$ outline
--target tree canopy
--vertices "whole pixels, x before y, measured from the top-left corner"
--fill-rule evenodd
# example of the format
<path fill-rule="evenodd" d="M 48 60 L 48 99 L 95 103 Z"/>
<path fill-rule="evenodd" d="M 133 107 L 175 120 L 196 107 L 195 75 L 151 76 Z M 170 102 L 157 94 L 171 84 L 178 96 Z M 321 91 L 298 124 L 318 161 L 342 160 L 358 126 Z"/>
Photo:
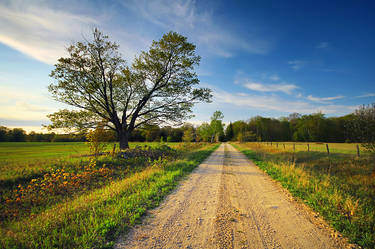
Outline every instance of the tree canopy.
<path fill-rule="evenodd" d="M 191 116 L 191 109 L 196 102 L 209 102 L 212 96 L 210 89 L 197 87 L 199 80 L 194 70 L 195 66 L 199 65 L 200 57 L 195 54 L 195 45 L 188 42 L 187 38 L 175 32 L 166 33 L 159 41 L 154 41 L 148 51 L 144 51 L 136 58 L 131 66 L 128 67 L 118 51 L 119 45 L 110 41 L 108 37 L 95 28 L 91 42 L 87 40 L 72 44 L 67 50 L 70 55 L 66 58 L 60 58 L 50 76 L 57 80 L 48 87 L 55 100 L 73 106 L 73 110 L 61 110 L 48 116 L 53 123 L 48 128 L 71 128 L 80 129 L 93 127 L 98 122 L 106 122 L 106 126 L 116 132 L 120 143 L 120 148 L 128 148 L 128 137 L 134 129 L 146 124 L 159 124 L 163 123 L 178 124 Z"/>
<path fill-rule="evenodd" d="M 353 118 L 348 127 L 351 131 L 355 139 L 358 139 L 368 151 L 375 152 L 375 103 L 369 105 L 364 105 L 358 108 L 353 114 Z"/>
<path fill-rule="evenodd" d="M 221 141 L 223 140 L 224 136 L 224 125 L 222 122 L 223 117 L 224 119 L 223 113 L 220 111 L 215 111 L 211 117 L 211 121 L 208 125 L 208 123 L 204 123 L 199 127 L 197 129 L 197 135 L 199 139 L 199 140 L 208 142 Z"/>

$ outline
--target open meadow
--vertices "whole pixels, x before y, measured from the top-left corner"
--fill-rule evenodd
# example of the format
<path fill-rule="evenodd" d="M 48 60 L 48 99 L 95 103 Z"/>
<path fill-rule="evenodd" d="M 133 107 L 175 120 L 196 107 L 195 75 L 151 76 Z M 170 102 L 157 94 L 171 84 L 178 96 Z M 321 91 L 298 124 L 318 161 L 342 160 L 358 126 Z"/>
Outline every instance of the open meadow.
<path fill-rule="evenodd" d="M 55 164 L 64 161 L 66 162 L 71 161 L 71 162 L 84 159 L 81 156 L 89 154 L 89 148 L 85 142 L 0 142 L 0 187 L 7 182 L 19 181 L 47 171 Z M 145 143 L 139 142 L 133 142 L 129 144 L 130 148 L 147 145 L 153 147 L 158 146 L 159 142 L 149 142 Z M 113 149 L 114 143 L 108 143 L 104 146 L 106 151 L 112 151 Z M 172 147 L 177 146 L 178 143 L 165 143 Z M 116 148 L 119 148 L 118 143 L 116 143 Z"/>
<path fill-rule="evenodd" d="M 307 143 L 297 143 L 294 150 L 293 143 L 265 143 L 253 143 L 234 143 L 234 145 L 249 158 L 255 162 L 259 167 L 289 190 L 291 194 L 304 202 L 317 212 L 336 230 L 340 232 L 351 241 L 365 248 L 375 248 L 375 159 L 373 154 L 365 153 L 360 153 L 360 157 L 357 156 L 357 144 L 342 144 L 328 143 L 330 154 L 327 153 L 326 144 L 320 143 L 309 143 L 310 149 L 307 149 Z"/>
<path fill-rule="evenodd" d="M 1 172 L 0 181 L 1 186 L 0 213 L 0 248 L 102 248 L 111 246 L 117 235 L 136 223 L 147 209 L 157 206 L 164 196 L 172 190 L 180 178 L 190 172 L 206 158 L 218 145 L 213 144 L 197 143 L 186 144 L 180 143 L 130 143 L 130 149 L 114 154 L 110 153 L 95 157 L 90 155 L 87 146 L 83 143 L 74 143 L 0 143 Z M 105 146 L 105 151 L 112 152 L 113 143 Z"/>

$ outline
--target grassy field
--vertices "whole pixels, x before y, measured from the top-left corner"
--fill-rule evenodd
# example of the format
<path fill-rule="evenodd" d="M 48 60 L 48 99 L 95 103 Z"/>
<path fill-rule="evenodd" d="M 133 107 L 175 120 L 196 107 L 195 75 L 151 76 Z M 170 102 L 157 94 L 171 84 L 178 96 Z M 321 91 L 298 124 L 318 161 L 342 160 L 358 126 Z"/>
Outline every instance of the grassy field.
<path fill-rule="evenodd" d="M 39 143 L 33 145 L 24 143 L 18 150 L 25 155 L 25 160 L 30 151 L 37 151 L 41 160 L 44 153 L 52 154 L 50 158 L 39 163 L 40 172 L 24 178 L 20 176 L 7 181 L 3 181 L 0 210 L 0 248 L 110 248 L 117 235 L 136 223 L 147 209 L 157 206 L 164 196 L 168 194 L 176 185 L 179 179 L 190 172 L 206 158 L 219 145 L 193 144 L 189 145 L 173 144 L 174 149 L 158 144 L 148 144 L 154 149 L 140 150 L 134 149 L 120 157 L 102 156 L 96 159 L 87 157 L 81 158 L 70 158 L 70 155 L 87 154 L 84 144 L 47 144 Z M 14 162 L 19 168 L 26 167 L 20 156 Z M 80 147 L 74 152 L 66 148 L 70 145 Z M 57 148 L 63 148 L 64 153 L 54 151 L 50 146 Z M 59 153 L 64 159 L 58 160 Z"/>
<path fill-rule="evenodd" d="M 307 152 L 308 150 L 312 152 L 321 152 L 326 153 L 327 149 L 326 147 L 327 143 L 305 142 L 272 142 L 272 146 L 270 142 L 263 142 L 259 144 L 275 147 L 275 148 L 285 150 L 283 151 L 293 152 L 295 147 L 295 152 Z M 336 154 L 342 154 L 346 156 L 349 155 L 357 155 L 357 145 L 359 145 L 360 155 L 369 155 L 358 143 L 328 143 L 330 153 Z"/>
<path fill-rule="evenodd" d="M 24 162 L 25 160 L 29 161 L 42 160 L 56 158 L 66 157 L 85 154 L 89 153 L 88 146 L 83 142 L 0 142 L 0 161 L 4 162 Z M 161 144 L 157 142 L 149 142 L 145 143 L 139 142 L 130 142 L 129 144 L 131 148 L 137 146 L 143 146 L 146 144 L 153 147 Z M 106 147 L 107 150 L 112 150 L 114 143 L 108 143 Z M 178 143 L 165 143 L 172 147 L 178 145 Z M 118 149 L 118 142 L 117 147 Z"/>
<path fill-rule="evenodd" d="M 89 147 L 83 142 L 0 142 L 0 187 L 9 182 L 21 182 L 25 179 L 29 179 L 46 172 L 51 169 L 54 164 L 58 164 L 62 161 L 77 161 L 77 157 L 81 160 L 83 159 L 78 157 L 89 152 Z M 129 144 L 131 148 L 138 146 L 143 146 L 147 143 L 140 143 L 134 142 Z M 113 149 L 114 143 L 107 143 L 106 150 L 110 151 Z M 157 146 L 161 143 L 153 142 L 148 142 L 147 145 L 153 147 Z M 178 145 L 178 143 L 168 143 L 169 146 L 173 147 Z M 116 147 L 118 148 L 118 143 Z"/>
<path fill-rule="evenodd" d="M 277 180 L 295 196 L 303 201 L 323 216 L 325 220 L 353 242 L 365 248 L 375 248 L 375 156 L 367 153 L 362 153 L 361 157 L 356 157 L 356 147 L 351 144 L 329 144 L 330 150 L 329 156 L 324 148 L 326 144 L 311 144 L 310 152 L 307 152 L 307 144 L 296 144 L 296 152 L 294 152 L 292 143 L 286 143 L 286 150 L 281 142 L 277 147 L 274 142 L 272 146 L 266 143 L 245 143 L 241 144 L 235 143 L 236 147 L 251 159 L 263 170 L 273 178 Z"/>

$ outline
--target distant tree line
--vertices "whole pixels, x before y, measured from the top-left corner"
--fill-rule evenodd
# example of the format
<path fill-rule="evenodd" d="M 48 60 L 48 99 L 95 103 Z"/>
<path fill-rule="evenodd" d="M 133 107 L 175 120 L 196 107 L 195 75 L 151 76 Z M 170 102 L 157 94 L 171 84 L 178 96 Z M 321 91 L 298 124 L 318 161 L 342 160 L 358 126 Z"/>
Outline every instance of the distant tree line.
<path fill-rule="evenodd" d="M 225 139 L 229 141 L 238 141 L 242 142 L 247 141 L 290 141 L 313 142 L 362 142 L 367 143 L 374 140 L 375 127 L 374 110 L 374 104 L 367 106 L 363 106 L 351 114 L 339 117 L 326 117 L 321 113 L 303 115 L 296 113 L 291 114 L 287 117 L 275 118 L 270 118 L 259 116 L 253 117 L 246 121 L 237 121 L 228 125 L 225 131 Z"/>
<path fill-rule="evenodd" d="M 45 133 L 38 133 L 33 131 L 28 134 L 21 128 L 15 128 L 11 129 L 4 126 L 0 126 L 0 142 L 79 142 L 86 141 L 85 134 L 67 134 Z"/>
<path fill-rule="evenodd" d="M 86 137 L 87 133 L 86 132 L 71 134 L 45 133 L 32 132 L 28 133 L 21 128 L 8 128 L 4 126 L 0 126 L 0 142 L 83 142 L 87 141 Z M 155 141 L 181 142 L 185 130 L 195 128 L 189 124 L 185 124 L 184 126 L 176 128 L 168 126 L 160 128 L 159 126 L 155 125 L 148 125 L 134 131 L 128 141 L 150 142 Z M 116 136 L 115 132 L 111 130 L 107 130 L 109 141 L 116 141 Z"/>
<path fill-rule="evenodd" d="M 369 150 L 375 151 L 375 104 L 360 107 L 351 114 L 339 117 L 326 117 L 321 113 L 303 115 L 296 113 L 291 114 L 287 117 L 275 118 L 270 118 L 259 116 L 253 117 L 246 121 L 236 121 L 227 125 L 224 132 L 223 116 L 222 112 L 217 111 L 212 115 L 210 123 L 204 123 L 197 127 L 187 123 L 179 127 L 173 127 L 169 126 L 161 127 L 157 125 L 144 125 L 134 130 L 129 138 L 129 141 L 150 142 L 156 141 L 173 142 L 203 142 L 236 141 L 242 142 L 251 141 L 290 141 L 313 142 L 361 142 Z M 28 134 L 22 129 L 18 128 L 10 129 L 0 125 L 0 141 L 12 141 L 16 142 L 27 141 L 43 142 L 74 141 L 86 141 L 86 133 L 70 134 L 41 133 L 31 132 Z M 107 133 L 110 141 L 116 141 L 116 133 L 108 128 Z"/>
<path fill-rule="evenodd" d="M 173 127 L 169 126 L 161 127 L 157 125 L 145 125 L 140 128 L 134 130 L 129 138 L 129 141 L 150 142 L 158 141 L 173 142 L 189 141 L 191 142 L 238 141 L 242 142 L 251 141 L 287 141 L 332 142 L 360 142 L 363 140 L 354 134 L 353 123 L 355 116 L 354 114 L 338 117 L 326 117 L 320 113 L 305 115 L 301 115 L 296 113 L 292 114 L 287 117 L 277 118 L 270 118 L 259 116 L 253 117 L 246 121 L 236 121 L 227 125 L 225 131 L 222 121 L 223 116 L 221 112 L 215 112 L 211 119 L 211 123 L 204 123 L 195 128 L 192 124 L 186 123 L 180 127 Z M 27 134 L 25 130 L 18 128 L 11 129 L 0 125 L 0 142 L 23 142 L 27 141 L 34 142 L 73 142 L 86 141 L 86 133 L 70 134 L 44 133 L 38 133 L 33 131 Z M 109 136 L 111 141 L 116 141 L 116 135 L 112 130 L 108 130 Z M 367 138 L 365 133 L 362 137 Z"/>

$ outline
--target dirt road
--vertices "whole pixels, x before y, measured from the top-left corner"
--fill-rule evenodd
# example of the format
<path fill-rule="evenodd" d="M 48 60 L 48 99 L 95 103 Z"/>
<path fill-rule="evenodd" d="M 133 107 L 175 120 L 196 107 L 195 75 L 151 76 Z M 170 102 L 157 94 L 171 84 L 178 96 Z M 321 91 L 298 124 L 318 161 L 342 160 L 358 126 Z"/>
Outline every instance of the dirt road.
<path fill-rule="evenodd" d="M 323 226 L 315 225 L 321 222 L 299 204 L 292 200 L 289 195 L 243 155 L 229 144 L 223 144 L 184 181 L 163 203 L 160 207 L 149 212 L 148 216 L 143 220 L 143 224 L 136 227 L 126 236 L 119 239 L 115 248 L 253 248 L 345 248 L 348 246 L 341 240 L 330 237 L 331 231 Z"/>

